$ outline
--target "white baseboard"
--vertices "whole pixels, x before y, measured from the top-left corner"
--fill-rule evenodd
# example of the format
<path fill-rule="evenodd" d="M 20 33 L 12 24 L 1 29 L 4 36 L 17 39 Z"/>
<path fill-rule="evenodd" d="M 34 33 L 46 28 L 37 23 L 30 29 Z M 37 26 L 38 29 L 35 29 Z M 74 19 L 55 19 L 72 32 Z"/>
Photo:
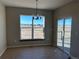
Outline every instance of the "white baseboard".
<path fill-rule="evenodd" d="M 8 46 L 8 48 L 12 48 L 23 47 L 35 46 L 51 46 L 51 44 L 35 44 L 31 45 L 24 45 L 12 46 Z"/>
<path fill-rule="evenodd" d="M 71 59 L 79 59 L 77 57 L 71 56 Z"/>
<path fill-rule="evenodd" d="M 3 54 L 7 49 L 8 48 L 6 48 L 5 48 L 0 55 L 0 58 Z"/>

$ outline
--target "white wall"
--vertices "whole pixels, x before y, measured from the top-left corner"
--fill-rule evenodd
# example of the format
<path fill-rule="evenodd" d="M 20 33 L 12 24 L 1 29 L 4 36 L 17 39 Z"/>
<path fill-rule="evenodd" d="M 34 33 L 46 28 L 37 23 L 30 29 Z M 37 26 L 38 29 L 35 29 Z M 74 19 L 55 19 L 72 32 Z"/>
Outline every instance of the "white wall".
<path fill-rule="evenodd" d="M 5 6 L 0 3 L 0 57 L 6 49 L 6 20 L 5 17 L 6 19 L 5 14 Z"/>

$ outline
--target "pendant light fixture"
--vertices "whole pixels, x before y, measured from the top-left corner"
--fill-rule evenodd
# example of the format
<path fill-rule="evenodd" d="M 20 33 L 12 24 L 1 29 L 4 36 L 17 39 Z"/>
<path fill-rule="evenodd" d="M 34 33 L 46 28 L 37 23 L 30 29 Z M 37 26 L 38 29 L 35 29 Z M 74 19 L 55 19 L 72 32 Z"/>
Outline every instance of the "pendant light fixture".
<path fill-rule="evenodd" d="M 36 20 L 41 19 L 41 17 L 38 13 L 38 1 L 40 0 L 36 0 L 36 7 L 35 12 L 35 16 L 33 16 L 33 19 Z"/>

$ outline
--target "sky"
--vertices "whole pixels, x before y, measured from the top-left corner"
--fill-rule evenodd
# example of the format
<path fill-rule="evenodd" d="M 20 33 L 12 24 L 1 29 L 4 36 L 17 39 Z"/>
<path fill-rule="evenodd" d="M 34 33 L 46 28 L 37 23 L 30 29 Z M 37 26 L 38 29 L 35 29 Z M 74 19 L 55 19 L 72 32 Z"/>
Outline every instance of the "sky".
<path fill-rule="evenodd" d="M 32 18 L 33 16 L 24 15 L 20 15 L 20 24 L 32 24 Z M 45 21 L 45 20 L 44 16 L 42 19 L 34 20 L 34 24 L 40 24 L 44 25 Z M 68 18 L 66 18 L 65 21 L 65 25 L 71 25 L 72 21 L 72 18 L 70 17 Z M 63 18 L 61 19 L 58 20 L 58 25 L 63 25 L 64 19 Z"/>
<path fill-rule="evenodd" d="M 33 16 L 21 15 L 20 16 L 20 24 L 32 24 L 32 18 Z M 44 18 L 44 16 L 42 19 L 34 20 L 34 24 L 43 24 L 44 26 L 44 20 L 45 22 Z"/>
<path fill-rule="evenodd" d="M 70 17 L 71 18 L 66 18 L 65 21 L 65 25 L 72 25 L 72 18 Z M 64 23 L 63 24 L 64 20 L 63 18 L 58 20 L 58 25 L 63 25 Z"/>

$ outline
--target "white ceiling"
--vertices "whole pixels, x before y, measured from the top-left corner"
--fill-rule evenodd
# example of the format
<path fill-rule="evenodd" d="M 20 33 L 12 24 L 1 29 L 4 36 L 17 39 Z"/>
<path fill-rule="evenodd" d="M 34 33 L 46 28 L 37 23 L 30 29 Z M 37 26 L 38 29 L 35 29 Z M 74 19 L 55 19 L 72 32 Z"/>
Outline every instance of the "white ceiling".
<path fill-rule="evenodd" d="M 66 4 L 72 1 L 73 0 L 39 0 L 38 3 L 38 8 L 41 9 L 54 9 Z M 20 7 L 26 7 L 31 8 L 35 8 L 36 4 L 35 6 L 36 1 L 35 3 L 36 0 L 1 0 L 2 3 L 7 6 Z"/>

